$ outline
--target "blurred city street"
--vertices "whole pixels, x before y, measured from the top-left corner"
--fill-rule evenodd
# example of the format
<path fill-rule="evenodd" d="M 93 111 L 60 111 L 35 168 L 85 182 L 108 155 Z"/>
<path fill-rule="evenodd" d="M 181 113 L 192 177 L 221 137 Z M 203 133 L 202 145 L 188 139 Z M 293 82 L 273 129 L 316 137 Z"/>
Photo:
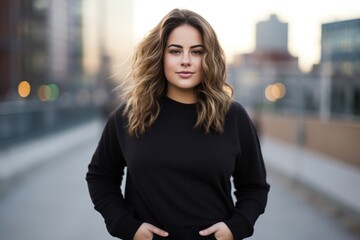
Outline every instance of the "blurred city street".
<path fill-rule="evenodd" d="M 186 8 L 197 11 L 212 23 L 226 56 L 226 82 L 233 87 L 232 98 L 246 109 L 258 132 L 271 187 L 267 209 L 256 224 L 252 240 L 360 240 L 360 14 L 360 1 L 320 0 L 311 2 L 299 1 L 295 4 L 286 0 L 266 1 L 249 1 L 242 4 L 237 1 L 201 1 L 87 0 L 1 0 L 0 8 L 0 240 L 79 240 L 115 239 L 108 234 L 102 216 L 94 210 L 85 179 L 87 168 L 104 126 L 104 119 L 123 101 L 120 97 L 125 76 L 133 76 L 135 81 L 142 81 L 136 74 L 128 75 L 130 68 L 139 66 L 131 62 L 131 57 L 140 41 L 165 13 L 174 8 Z M 204 49 L 213 49 L 209 44 L 204 41 Z M 144 97 L 150 99 L 149 92 L 144 90 Z M 161 91 L 167 91 L 165 84 Z M 146 84 L 152 88 L 155 84 Z"/>
<path fill-rule="evenodd" d="M 96 146 L 103 125 L 101 121 L 74 128 L 70 131 L 82 135 L 82 143 L 71 134 L 66 137 L 65 133 L 57 137 L 48 136 L 41 140 L 51 146 L 51 141 L 56 141 L 58 145 L 74 143 L 73 147 L 69 147 L 68 150 L 54 154 L 45 150 L 44 154 L 49 159 L 43 159 L 42 163 L 37 162 L 37 167 L 30 168 L 20 177 L 11 177 L 11 181 L 5 182 L 8 186 L 1 195 L 0 202 L 0 236 L 2 240 L 41 240 L 50 239 L 54 240 L 103 239 L 114 239 L 107 232 L 101 216 L 93 208 L 87 189 L 85 174 L 87 170 L 87 165 Z M 268 206 L 264 215 L 260 217 L 255 227 L 255 235 L 250 239 L 259 240 L 263 239 L 292 240 L 314 239 L 321 240 L 354 240 L 358 238 L 336 220 L 333 216 L 309 201 L 301 189 L 292 187 L 287 178 L 281 176 L 269 169 L 269 180 L 271 187 Z M 265 147 L 265 161 L 268 153 Z"/>

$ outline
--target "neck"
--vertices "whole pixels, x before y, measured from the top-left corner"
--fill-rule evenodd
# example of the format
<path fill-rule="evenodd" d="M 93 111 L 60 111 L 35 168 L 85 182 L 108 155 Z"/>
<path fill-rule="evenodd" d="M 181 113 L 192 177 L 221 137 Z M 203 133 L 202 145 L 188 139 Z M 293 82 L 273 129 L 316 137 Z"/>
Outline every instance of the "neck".
<path fill-rule="evenodd" d="M 197 102 L 197 97 L 196 97 L 194 92 L 193 91 L 185 92 L 180 93 L 171 91 L 168 90 L 166 96 L 178 102 L 186 104 L 192 104 Z"/>

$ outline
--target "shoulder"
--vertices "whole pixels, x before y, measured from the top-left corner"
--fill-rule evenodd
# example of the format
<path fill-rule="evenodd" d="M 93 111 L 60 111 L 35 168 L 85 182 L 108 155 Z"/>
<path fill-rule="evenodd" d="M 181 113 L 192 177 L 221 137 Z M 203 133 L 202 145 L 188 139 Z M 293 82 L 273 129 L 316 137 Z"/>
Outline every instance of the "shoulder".
<path fill-rule="evenodd" d="M 236 101 L 232 101 L 231 105 L 228 112 L 230 116 L 232 115 L 238 117 L 245 118 L 243 117 L 248 118 L 248 114 L 246 110 L 243 105 Z"/>
<path fill-rule="evenodd" d="M 125 103 L 121 103 L 115 107 L 110 113 L 108 116 L 108 119 L 118 118 L 124 115 L 124 113 L 126 105 Z"/>
<path fill-rule="evenodd" d="M 126 121 L 125 112 L 125 104 L 121 104 L 113 110 L 109 115 L 108 120 L 108 124 L 115 126 L 119 126 L 124 125 Z"/>
<path fill-rule="evenodd" d="M 252 121 L 248 112 L 244 106 L 240 103 L 236 101 L 233 101 L 229 109 L 228 113 L 226 117 L 226 121 L 231 124 L 232 123 L 238 126 L 245 127 L 250 127 L 248 126 L 252 125 Z"/>
<path fill-rule="evenodd" d="M 240 136 L 245 139 L 247 138 L 248 139 L 256 134 L 254 130 L 254 124 L 249 114 L 243 105 L 238 102 L 234 101 L 233 101 L 229 110 L 228 115 L 226 121 L 228 125 L 229 128 L 236 128 L 239 133 L 241 133 Z"/>

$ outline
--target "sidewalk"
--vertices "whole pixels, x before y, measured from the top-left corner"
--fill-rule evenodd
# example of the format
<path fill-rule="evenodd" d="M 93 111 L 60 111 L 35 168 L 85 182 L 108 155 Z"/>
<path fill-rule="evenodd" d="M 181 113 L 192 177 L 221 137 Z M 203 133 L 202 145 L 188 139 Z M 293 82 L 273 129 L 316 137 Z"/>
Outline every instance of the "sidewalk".
<path fill-rule="evenodd" d="M 307 187 L 332 201 L 340 207 L 355 214 L 360 217 L 360 169 L 346 164 L 336 159 L 293 145 L 288 144 L 269 137 L 263 137 L 261 141 L 263 154 L 267 166 L 288 178 Z"/>
<path fill-rule="evenodd" d="M 261 141 L 264 158 L 268 167 L 280 173 L 290 179 L 305 185 L 306 186 L 337 203 L 341 207 L 354 212 L 360 216 L 360 169 L 345 164 L 328 156 L 326 156 L 282 142 L 272 138 L 264 137 Z M 60 133 L 47 136 L 0 152 L 0 185 L 2 185 L 34 167 L 40 164 L 55 158 L 62 154 L 89 142 L 95 138 L 99 138 L 103 125 L 102 120 L 94 120 L 79 126 L 74 127 Z"/>
<path fill-rule="evenodd" d="M 0 151 L 0 187 L 24 173 L 41 164 L 69 151 L 82 145 L 92 140 L 96 137 L 98 137 L 102 127 L 102 122 L 99 120 L 92 120 L 88 122 L 68 129 L 61 132 L 52 134 L 15 146 L 9 148 L 3 151 Z"/>

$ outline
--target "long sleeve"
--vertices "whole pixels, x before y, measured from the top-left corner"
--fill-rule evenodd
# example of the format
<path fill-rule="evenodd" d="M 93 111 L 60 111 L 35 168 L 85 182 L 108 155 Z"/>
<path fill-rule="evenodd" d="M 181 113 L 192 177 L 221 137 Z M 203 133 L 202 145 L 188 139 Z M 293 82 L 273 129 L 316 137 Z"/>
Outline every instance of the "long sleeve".
<path fill-rule="evenodd" d="M 241 151 L 236 160 L 236 166 L 233 175 L 233 180 L 234 184 L 236 201 L 233 216 L 225 222 L 232 231 L 235 240 L 243 239 L 252 235 L 254 230 L 255 223 L 259 216 L 264 212 L 267 202 L 267 198 L 270 187 L 266 180 L 266 172 L 262 155 L 260 144 L 256 130 L 245 110 L 239 104 L 237 107 L 241 113 L 238 117 L 238 130 L 239 142 L 241 147 Z"/>
<path fill-rule="evenodd" d="M 124 240 L 131 240 L 142 222 L 135 218 L 134 210 L 130 204 L 125 200 L 120 188 L 123 178 L 126 165 L 121 149 L 117 135 L 117 124 L 123 122 L 118 119 L 119 114 L 113 113 L 109 119 L 103 131 L 102 135 L 95 152 L 88 167 L 88 171 L 86 175 L 86 179 L 90 195 L 95 208 L 104 218 L 107 229 L 112 236 L 120 238 Z"/>

